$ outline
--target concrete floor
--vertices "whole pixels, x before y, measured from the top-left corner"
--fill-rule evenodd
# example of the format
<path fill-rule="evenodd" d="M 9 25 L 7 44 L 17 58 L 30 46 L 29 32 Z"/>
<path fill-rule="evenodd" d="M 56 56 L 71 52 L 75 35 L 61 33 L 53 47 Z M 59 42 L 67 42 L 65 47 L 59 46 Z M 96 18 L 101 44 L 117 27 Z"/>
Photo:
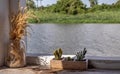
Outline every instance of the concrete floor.
<path fill-rule="evenodd" d="M 45 70 L 38 68 L 40 67 L 34 66 L 28 66 L 30 67 L 20 68 L 6 68 L 4 67 L 0 68 L 0 74 L 120 74 L 120 70 L 104 70 L 92 69 L 87 71 L 83 71 L 83 72 L 73 70 L 71 71 L 63 70 L 65 71 L 57 70 Z"/>
<path fill-rule="evenodd" d="M 77 72 L 65 71 L 59 72 L 56 74 L 120 74 L 120 71 L 116 70 L 95 70 L 93 71 L 87 71 L 81 72 L 75 71 Z"/>

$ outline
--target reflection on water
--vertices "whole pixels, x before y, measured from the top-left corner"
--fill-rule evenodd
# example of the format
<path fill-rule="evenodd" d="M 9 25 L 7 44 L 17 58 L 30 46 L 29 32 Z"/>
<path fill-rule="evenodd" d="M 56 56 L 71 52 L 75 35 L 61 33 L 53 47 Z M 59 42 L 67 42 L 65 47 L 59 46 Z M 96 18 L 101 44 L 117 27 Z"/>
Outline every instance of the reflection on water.
<path fill-rule="evenodd" d="M 54 49 L 58 48 L 62 48 L 64 52 L 64 54 L 74 54 L 78 51 L 86 47 L 88 51 L 88 54 L 86 55 L 95 56 L 120 56 L 120 25 L 118 24 L 85 24 L 69 25 L 51 24 L 32 24 L 31 26 L 33 30 L 34 31 L 30 31 L 31 35 L 27 37 L 27 45 L 28 47 L 27 52 L 29 53 L 46 54 L 52 54 L 54 50 Z"/>

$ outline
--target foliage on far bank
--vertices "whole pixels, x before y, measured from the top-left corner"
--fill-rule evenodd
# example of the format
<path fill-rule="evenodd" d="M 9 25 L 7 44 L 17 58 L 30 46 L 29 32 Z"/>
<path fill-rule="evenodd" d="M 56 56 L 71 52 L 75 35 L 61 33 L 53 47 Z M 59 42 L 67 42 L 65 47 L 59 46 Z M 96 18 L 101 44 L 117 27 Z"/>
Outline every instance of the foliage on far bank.
<path fill-rule="evenodd" d="M 37 18 L 29 18 L 29 23 L 51 23 L 66 24 L 72 24 L 87 23 L 120 23 L 120 10 L 114 11 L 109 11 L 109 12 L 105 10 L 106 11 L 101 11 L 91 12 L 83 14 L 72 15 L 64 14 L 55 13 L 47 12 L 41 11 L 43 12 L 39 11 L 34 11 L 34 13 L 31 9 L 30 13 L 32 11 L 36 17 Z"/>
<path fill-rule="evenodd" d="M 120 11 L 120 0 L 119 0 L 115 3 L 111 4 L 112 5 L 104 4 L 98 5 L 98 0 L 89 0 L 90 2 L 90 6 L 92 7 L 86 7 L 86 5 L 80 0 L 58 0 L 56 4 L 50 5 L 46 7 L 42 6 L 38 8 L 30 9 L 29 12 L 31 12 L 37 17 L 35 18 L 30 17 L 28 21 L 31 23 L 64 23 L 62 24 L 67 23 L 120 23 L 120 17 L 119 19 Z"/>
<path fill-rule="evenodd" d="M 57 4 L 52 5 L 52 9 L 53 7 L 52 12 L 58 13 L 69 14 L 74 14 L 72 15 L 83 13 L 86 11 L 84 10 L 86 7 L 82 2 L 81 0 L 58 0 L 57 3 Z"/>
<path fill-rule="evenodd" d="M 35 9 L 36 8 L 35 4 L 33 0 L 25 0 L 28 2 L 26 4 L 28 9 Z"/>

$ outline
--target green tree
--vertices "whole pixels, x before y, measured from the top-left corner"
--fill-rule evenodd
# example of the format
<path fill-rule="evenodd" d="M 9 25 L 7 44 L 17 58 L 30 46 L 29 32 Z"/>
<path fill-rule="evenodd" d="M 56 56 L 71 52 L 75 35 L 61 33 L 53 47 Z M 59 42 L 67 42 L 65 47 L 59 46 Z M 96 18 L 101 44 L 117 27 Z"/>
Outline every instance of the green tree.
<path fill-rule="evenodd" d="M 120 0 L 117 0 L 116 4 L 120 4 Z"/>
<path fill-rule="evenodd" d="M 115 4 L 115 6 L 119 6 L 120 6 L 120 0 L 118 0 Z M 119 7 L 119 8 L 120 8 L 120 7 Z"/>
<path fill-rule="evenodd" d="M 93 6 L 98 5 L 98 0 L 89 0 L 90 4 L 90 7 L 95 7 Z"/>
<path fill-rule="evenodd" d="M 36 9 L 35 4 L 33 0 L 27 0 L 27 5 L 28 9 L 35 9 L 35 7 Z"/>
<path fill-rule="evenodd" d="M 117 2 L 113 4 L 112 5 L 113 8 L 120 8 L 120 0 L 117 0 Z"/>
<path fill-rule="evenodd" d="M 56 5 L 55 6 L 54 8 L 53 6 L 54 10 L 52 11 L 56 12 L 68 14 L 73 14 L 74 15 L 80 13 L 84 13 L 85 9 L 85 5 L 83 4 L 81 0 L 58 0 Z"/>

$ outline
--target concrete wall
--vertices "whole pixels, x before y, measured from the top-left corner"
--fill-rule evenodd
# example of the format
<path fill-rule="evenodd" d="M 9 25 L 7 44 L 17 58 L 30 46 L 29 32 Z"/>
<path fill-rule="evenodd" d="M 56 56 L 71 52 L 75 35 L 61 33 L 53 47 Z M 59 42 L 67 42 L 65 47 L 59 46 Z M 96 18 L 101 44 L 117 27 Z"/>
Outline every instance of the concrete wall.
<path fill-rule="evenodd" d="M 6 52 L 8 48 L 9 38 L 9 17 L 8 19 L 9 13 L 13 13 L 17 11 L 18 9 L 18 0 L 0 0 L 0 66 L 4 65 L 5 58 Z M 23 8 L 26 4 L 26 0 L 20 0 L 20 6 L 23 6 Z"/>
<path fill-rule="evenodd" d="M 26 0 L 11 0 L 9 2 L 10 13 L 15 13 L 18 9 L 19 5 L 18 7 L 19 1 L 20 1 L 20 7 L 25 7 L 26 5 Z"/>
<path fill-rule="evenodd" d="M 8 20 L 9 10 L 8 6 L 9 8 L 8 4 L 9 6 L 9 2 L 8 1 L 10 0 L 0 0 L 0 66 L 4 64 L 5 54 L 8 47 L 9 35 L 9 25 Z"/>

